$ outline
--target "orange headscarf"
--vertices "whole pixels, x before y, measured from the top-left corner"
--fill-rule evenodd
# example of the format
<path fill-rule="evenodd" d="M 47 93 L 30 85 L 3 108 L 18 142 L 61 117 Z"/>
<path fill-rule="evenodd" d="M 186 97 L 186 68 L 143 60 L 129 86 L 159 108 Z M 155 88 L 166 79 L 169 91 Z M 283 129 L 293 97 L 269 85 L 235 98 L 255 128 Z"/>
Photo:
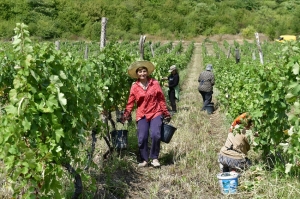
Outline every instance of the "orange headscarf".
<path fill-rule="evenodd" d="M 235 118 L 235 119 L 231 125 L 230 130 L 231 133 L 233 129 L 236 125 L 237 125 L 241 123 L 241 120 L 245 119 L 248 115 L 248 113 L 246 112 L 242 114 Z"/>

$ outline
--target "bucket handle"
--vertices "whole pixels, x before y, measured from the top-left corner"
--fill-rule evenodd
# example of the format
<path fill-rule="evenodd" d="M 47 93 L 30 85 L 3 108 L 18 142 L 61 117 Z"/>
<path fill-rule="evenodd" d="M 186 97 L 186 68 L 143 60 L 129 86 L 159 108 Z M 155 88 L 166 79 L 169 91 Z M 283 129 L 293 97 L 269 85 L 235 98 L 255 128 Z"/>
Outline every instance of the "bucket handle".
<path fill-rule="evenodd" d="M 123 127 L 125 127 L 127 131 L 129 129 L 129 126 L 128 123 L 125 125 L 125 123 L 122 123 L 121 121 L 117 121 L 122 124 Z M 124 132 L 122 131 L 122 133 Z M 121 128 L 124 129 L 124 128 Z M 125 126 L 126 126 L 126 127 Z M 116 130 L 117 130 L 117 129 Z"/>
<path fill-rule="evenodd" d="M 171 121 L 167 121 L 164 117 L 163 119 L 163 123 L 165 124 L 169 124 L 170 122 Z"/>

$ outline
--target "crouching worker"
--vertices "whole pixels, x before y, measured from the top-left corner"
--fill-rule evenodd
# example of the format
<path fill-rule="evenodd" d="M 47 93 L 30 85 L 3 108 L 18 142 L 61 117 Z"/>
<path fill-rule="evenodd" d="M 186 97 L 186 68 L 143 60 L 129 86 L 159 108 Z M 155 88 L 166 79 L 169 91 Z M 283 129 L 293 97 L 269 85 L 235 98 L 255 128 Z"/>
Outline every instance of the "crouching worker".
<path fill-rule="evenodd" d="M 234 120 L 230 128 L 228 136 L 224 146 L 221 149 L 219 154 L 218 161 L 220 165 L 221 172 L 242 171 L 250 167 L 252 162 L 247 158 L 247 154 L 250 149 L 250 142 L 253 137 L 252 131 L 250 129 L 252 126 L 252 121 L 247 113 L 243 113 Z M 257 137 L 257 133 L 256 134 Z"/>

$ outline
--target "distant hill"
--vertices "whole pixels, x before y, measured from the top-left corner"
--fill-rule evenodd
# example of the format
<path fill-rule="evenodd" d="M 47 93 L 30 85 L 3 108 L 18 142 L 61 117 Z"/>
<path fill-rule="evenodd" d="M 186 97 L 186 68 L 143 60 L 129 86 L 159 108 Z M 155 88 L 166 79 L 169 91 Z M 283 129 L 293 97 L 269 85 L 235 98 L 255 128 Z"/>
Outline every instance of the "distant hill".
<path fill-rule="evenodd" d="M 14 34 L 13 30 L 17 22 L 23 22 L 29 26 L 29 30 L 32 36 L 38 39 L 74 39 L 99 40 L 101 28 L 101 18 L 104 17 L 108 18 L 107 29 L 107 38 L 112 40 L 115 39 L 130 40 L 135 39 L 142 34 L 154 35 L 166 39 L 190 39 L 202 35 L 206 36 L 220 34 L 240 34 L 245 38 L 252 37 L 254 32 L 259 32 L 265 34 L 272 40 L 282 34 L 299 34 L 300 8 L 300 1 L 282 0 L 265 1 L 257 0 L 142 0 L 57 0 L 1 0 L 0 5 L 0 39 L 9 39 Z"/>

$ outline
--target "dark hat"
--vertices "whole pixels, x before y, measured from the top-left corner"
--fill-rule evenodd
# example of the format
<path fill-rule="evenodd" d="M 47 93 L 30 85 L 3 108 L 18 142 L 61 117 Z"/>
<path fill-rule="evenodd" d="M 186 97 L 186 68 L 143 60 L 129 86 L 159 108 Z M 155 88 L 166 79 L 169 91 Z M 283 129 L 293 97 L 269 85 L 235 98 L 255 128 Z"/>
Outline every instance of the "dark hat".
<path fill-rule="evenodd" d="M 207 64 L 206 66 L 206 70 L 209 71 L 213 70 L 212 69 L 212 64 Z"/>

